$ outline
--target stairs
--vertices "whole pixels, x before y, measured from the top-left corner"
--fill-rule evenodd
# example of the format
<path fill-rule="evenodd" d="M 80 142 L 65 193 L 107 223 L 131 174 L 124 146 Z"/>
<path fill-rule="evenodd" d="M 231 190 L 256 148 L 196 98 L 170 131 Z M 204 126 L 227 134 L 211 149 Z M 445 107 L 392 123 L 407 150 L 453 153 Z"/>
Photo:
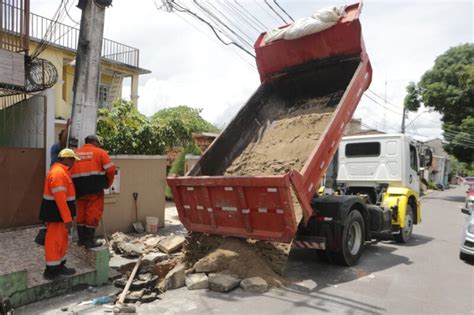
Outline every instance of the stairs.
<path fill-rule="evenodd" d="M 107 99 L 107 107 L 111 107 L 114 101 L 121 97 L 122 91 L 122 86 L 123 76 L 116 72 L 114 72 L 111 84 L 110 83 L 110 88 Z"/>

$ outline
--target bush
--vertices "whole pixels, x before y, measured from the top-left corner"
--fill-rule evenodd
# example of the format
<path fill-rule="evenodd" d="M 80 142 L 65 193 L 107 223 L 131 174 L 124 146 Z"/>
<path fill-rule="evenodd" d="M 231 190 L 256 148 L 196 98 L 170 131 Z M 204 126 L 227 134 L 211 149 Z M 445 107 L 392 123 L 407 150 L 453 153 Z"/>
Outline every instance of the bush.
<path fill-rule="evenodd" d="M 185 158 L 187 154 L 200 155 L 201 153 L 200 149 L 199 148 L 196 144 L 192 143 L 192 144 L 187 145 L 184 149 L 177 157 L 170 168 L 169 175 L 173 176 L 174 175 L 180 176 L 184 176 L 185 168 Z M 171 190 L 167 185 L 165 192 L 166 199 L 171 200 L 173 199 Z"/>

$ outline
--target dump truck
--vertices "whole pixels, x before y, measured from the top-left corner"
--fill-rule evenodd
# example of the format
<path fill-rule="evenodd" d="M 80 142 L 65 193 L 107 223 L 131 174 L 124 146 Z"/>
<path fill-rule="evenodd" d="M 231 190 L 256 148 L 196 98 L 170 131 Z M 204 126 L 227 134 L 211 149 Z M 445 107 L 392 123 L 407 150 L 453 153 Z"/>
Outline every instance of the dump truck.
<path fill-rule="evenodd" d="M 401 208 L 401 199 L 385 206 L 373 202 L 361 192 L 349 195 L 322 196 L 317 194 L 322 179 L 339 145 L 345 128 L 349 123 L 364 91 L 370 86 L 372 74 L 371 65 L 364 45 L 359 18 L 362 3 L 346 6 L 344 16 L 334 25 L 322 31 L 291 40 L 279 40 L 269 43 L 264 42 L 265 32 L 255 42 L 256 61 L 261 80 L 261 85 L 185 176 L 172 176 L 167 178 L 182 223 L 190 232 L 237 237 L 315 249 L 325 257 L 344 265 L 354 265 L 360 257 L 365 241 L 372 239 L 372 234 L 390 229 L 393 207 Z M 403 216 L 403 211 L 398 211 L 396 215 Z M 405 218 L 399 218 L 396 222 L 403 222 Z M 371 222 L 383 222 L 375 226 Z"/>

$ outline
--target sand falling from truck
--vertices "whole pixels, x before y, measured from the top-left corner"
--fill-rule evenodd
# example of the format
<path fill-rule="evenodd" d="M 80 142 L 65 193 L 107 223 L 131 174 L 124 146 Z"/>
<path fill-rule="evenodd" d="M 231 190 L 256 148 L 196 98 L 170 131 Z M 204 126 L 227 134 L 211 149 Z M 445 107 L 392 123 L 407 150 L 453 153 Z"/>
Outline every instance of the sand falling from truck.
<path fill-rule="evenodd" d="M 224 174 L 226 176 L 247 176 L 282 175 L 294 169 L 300 171 L 303 167 L 329 123 L 333 113 L 344 91 L 339 91 L 320 97 L 311 99 L 297 104 L 281 114 L 273 121 L 263 126 L 257 136 L 227 168 Z M 220 267 L 221 271 L 227 271 L 241 277 L 252 276 L 259 276 L 265 279 L 270 286 L 282 286 L 286 284 L 285 280 L 281 277 L 284 273 L 291 245 L 281 243 L 240 239 L 239 238 L 208 235 L 199 235 L 198 239 L 195 232 L 187 242 L 184 251 L 184 260 L 189 266 L 201 259 L 206 259 L 212 261 Z M 301 207 L 294 196 L 294 207 L 298 220 L 302 217 Z"/>

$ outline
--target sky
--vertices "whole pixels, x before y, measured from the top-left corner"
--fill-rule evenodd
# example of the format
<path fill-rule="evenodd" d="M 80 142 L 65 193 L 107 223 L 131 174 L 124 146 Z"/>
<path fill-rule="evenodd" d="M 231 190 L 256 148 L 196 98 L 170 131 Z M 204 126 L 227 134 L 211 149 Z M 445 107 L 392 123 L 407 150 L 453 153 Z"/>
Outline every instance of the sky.
<path fill-rule="evenodd" d="M 138 110 L 148 116 L 165 107 L 185 105 L 201 109 L 204 118 L 221 127 L 228 123 L 258 87 L 260 83 L 254 59 L 233 46 L 225 46 L 218 41 L 207 26 L 194 19 L 180 13 L 158 10 L 154 0 L 114 0 L 112 7 L 106 10 L 104 37 L 135 47 L 140 49 L 140 67 L 150 70 L 151 74 L 140 76 Z M 364 95 L 353 117 L 361 118 L 364 126 L 391 133 L 400 132 L 405 88 L 410 81 L 418 82 L 423 73 L 433 66 L 435 58 L 453 46 L 474 41 L 474 2 L 467 0 L 441 1 L 434 0 L 428 1 L 372 1 L 368 0 L 363 3 L 362 13 L 360 17 L 365 44 L 373 69 L 373 79 L 367 95 L 379 104 Z M 440 114 L 422 108 L 416 113 L 409 113 L 407 120 L 407 133 L 420 141 L 442 136 Z M 295 19 L 307 17 L 319 9 L 330 6 L 351 4 L 356 1 L 278 0 L 279 4 Z M 262 22 L 262 32 L 283 24 L 264 4 L 264 0 L 243 0 L 237 1 Z M 60 0 L 31 0 L 31 12 L 51 18 L 59 5 Z M 71 18 L 66 17 L 63 23 L 75 26 L 74 20 L 79 22 L 81 11 L 73 5 L 69 11 Z M 122 96 L 129 98 L 130 82 L 126 81 Z M 224 6 L 223 0 L 212 0 L 212 4 Z M 158 5 L 162 2 L 155 0 Z"/>

